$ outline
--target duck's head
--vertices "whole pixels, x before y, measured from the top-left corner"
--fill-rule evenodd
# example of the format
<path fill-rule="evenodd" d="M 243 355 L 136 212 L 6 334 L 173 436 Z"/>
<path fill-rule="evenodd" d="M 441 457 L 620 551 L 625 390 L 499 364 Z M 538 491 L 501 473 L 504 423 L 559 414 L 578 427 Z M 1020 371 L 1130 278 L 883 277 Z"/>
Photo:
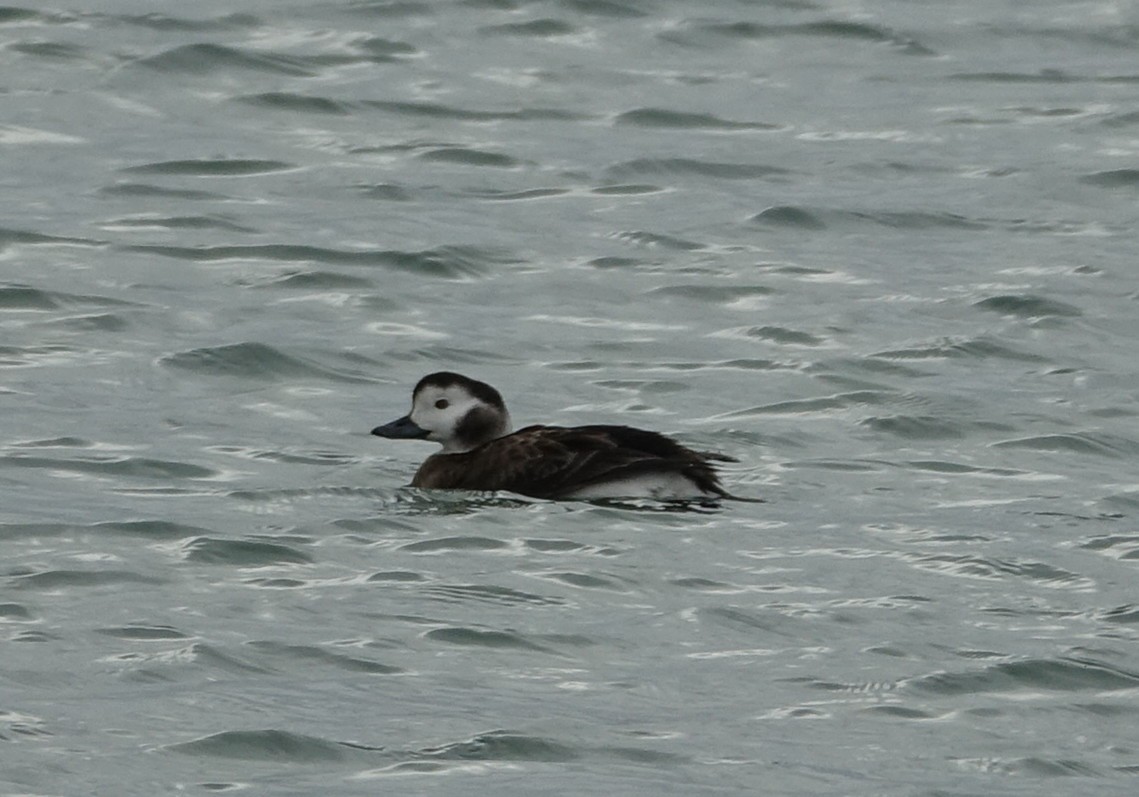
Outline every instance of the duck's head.
<path fill-rule="evenodd" d="M 497 390 L 485 383 L 451 372 L 437 372 L 422 378 L 413 390 L 412 409 L 408 415 L 373 429 L 371 433 L 378 436 L 396 439 L 426 439 L 441 443 L 444 453 L 456 453 L 467 451 L 511 432 L 511 421 L 502 398 Z"/>

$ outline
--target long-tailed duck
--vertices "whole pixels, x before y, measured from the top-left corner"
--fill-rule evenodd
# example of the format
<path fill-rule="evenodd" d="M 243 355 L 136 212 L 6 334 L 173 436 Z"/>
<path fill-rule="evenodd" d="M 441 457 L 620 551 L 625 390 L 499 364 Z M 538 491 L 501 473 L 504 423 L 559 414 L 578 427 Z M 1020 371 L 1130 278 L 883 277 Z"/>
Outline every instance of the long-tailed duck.
<path fill-rule="evenodd" d="M 412 487 L 488 491 L 503 490 L 543 499 L 653 498 L 664 500 L 706 499 L 728 497 L 710 460 L 734 461 L 729 456 L 692 450 L 659 433 L 618 425 L 567 427 L 535 425 L 512 432 L 511 419 L 500 393 L 490 385 L 452 372 L 439 372 L 423 377 L 414 388 L 411 414 L 372 429 L 372 435 L 396 439 L 428 439 L 442 444 L 442 450 L 425 459 L 411 482 Z"/>

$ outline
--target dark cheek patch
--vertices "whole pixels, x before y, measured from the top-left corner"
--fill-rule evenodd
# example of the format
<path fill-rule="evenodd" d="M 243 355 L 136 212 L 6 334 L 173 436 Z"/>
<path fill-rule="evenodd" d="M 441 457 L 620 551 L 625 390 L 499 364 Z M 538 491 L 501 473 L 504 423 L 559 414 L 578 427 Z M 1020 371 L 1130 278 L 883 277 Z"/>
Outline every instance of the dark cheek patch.
<path fill-rule="evenodd" d="M 493 439 L 497 431 L 498 421 L 494 412 L 483 407 L 475 407 L 466 414 L 456 428 L 456 437 L 466 446 L 474 446 Z"/>

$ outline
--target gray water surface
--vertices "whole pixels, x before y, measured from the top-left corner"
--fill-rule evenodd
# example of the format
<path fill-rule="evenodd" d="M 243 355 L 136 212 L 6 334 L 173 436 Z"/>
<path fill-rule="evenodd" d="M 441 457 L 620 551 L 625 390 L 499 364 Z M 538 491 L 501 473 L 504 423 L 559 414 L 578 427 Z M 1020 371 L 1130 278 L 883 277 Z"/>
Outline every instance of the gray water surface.
<path fill-rule="evenodd" d="M 0 9 L 0 794 L 412 794 L 1133 795 L 1139 770 L 1139 455 L 1138 404 L 1139 14 L 1129 2 L 647 2 L 643 0 L 107 3 Z M 507 495 L 430 494 L 403 487 L 431 446 L 370 438 L 368 429 L 404 413 L 415 381 L 441 368 L 480 377 L 502 390 L 517 423 L 618 423 L 652 428 L 739 459 L 723 473 L 732 492 L 767 501 L 706 507 L 530 501 Z"/>

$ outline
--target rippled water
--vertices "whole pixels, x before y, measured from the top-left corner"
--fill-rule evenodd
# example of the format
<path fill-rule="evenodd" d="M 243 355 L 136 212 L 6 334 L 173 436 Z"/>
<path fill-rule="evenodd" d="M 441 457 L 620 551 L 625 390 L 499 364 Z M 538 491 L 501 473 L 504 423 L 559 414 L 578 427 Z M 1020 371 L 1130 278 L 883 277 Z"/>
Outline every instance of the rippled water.
<path fill-rule="evenodd" d="M 646 2 L 642 0 L 107 3 L 95 11 L 29 4 L 0 7 L 0 407 L 0 793 L 429 793 L 917 795 L 1133 794 L 1139 769 L 1139 459 L 1135 236 L 1139 191 L 1139 14 L 1126 2 Z M 415 380 L 442 367 L 485 379 L 503 390 L 517 423 L 634 423 L 737 457 L 724 479 L 733 492 L 768 500 L 709 508 L 533 502 L 506 496 L 433 495 L 402 488 L 429 447 L 368 437 L 367 430 L 404 412 Z"/>

